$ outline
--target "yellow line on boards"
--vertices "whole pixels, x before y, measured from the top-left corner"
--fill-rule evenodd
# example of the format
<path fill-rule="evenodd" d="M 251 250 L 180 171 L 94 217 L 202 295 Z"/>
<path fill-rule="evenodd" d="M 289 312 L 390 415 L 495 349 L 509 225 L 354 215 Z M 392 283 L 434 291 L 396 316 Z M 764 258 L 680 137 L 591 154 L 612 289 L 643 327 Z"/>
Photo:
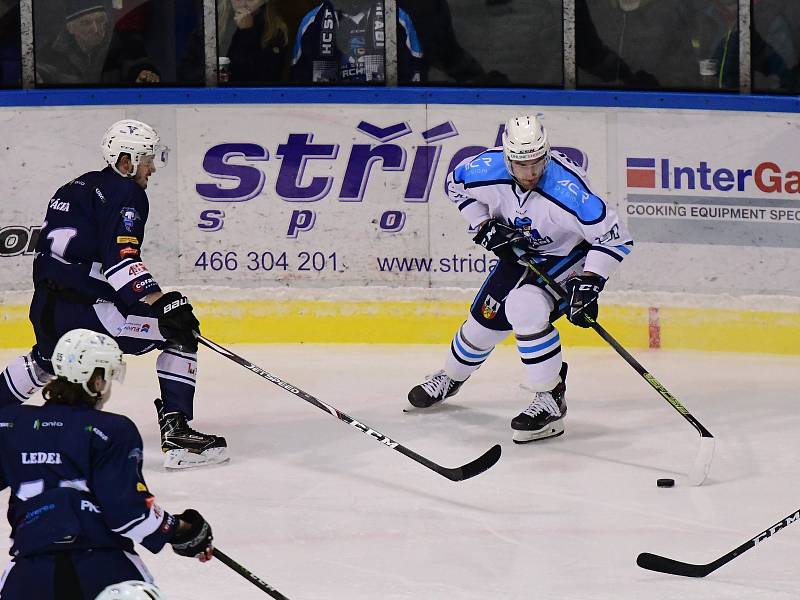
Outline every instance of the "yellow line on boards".
<path fill-rule="evenodd" d="M 426 301 L 391 301 L 249 300 L 234 301 L 196 302 L 195 306 L 205 336 L 221 343 L 412 343 L 449 344 L 455 332 L 466 317 L 470 305 L 460 302 Z M 664 349 L 792 354 L 800 354 L 800 314 L 757 311 L 659 307 L 660 345 Z M 624 346 L 633 349 L 648 348 L 649 338 L 649 307 L 613 305 L 602 305 L 598 321 Z M 27 348 L 34 342 L 27 306 L 4 304 L 0 310 L 0 348 Z M 593 330 L 576 328 L 562 318 L 557 324 L 564 346 L 601 346 L 606 344 Z"/>

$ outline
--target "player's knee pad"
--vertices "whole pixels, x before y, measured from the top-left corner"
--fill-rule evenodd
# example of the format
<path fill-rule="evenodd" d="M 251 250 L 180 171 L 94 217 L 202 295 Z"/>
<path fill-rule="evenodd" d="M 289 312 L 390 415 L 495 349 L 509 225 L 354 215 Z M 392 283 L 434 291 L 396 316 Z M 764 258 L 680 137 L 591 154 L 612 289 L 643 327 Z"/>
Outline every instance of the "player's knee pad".
<path fill-rule="evenodd" d="M 481 324 L 470 314 L 462 326 L 460 331 L 466 343 L 475 348 L 486 350 L 493 348 L 498 343 L 505 339 L 511 333 L 508 331 L 498 331 L 487 328 Z"/>
<path fill-rule="evenodd" d="M 505 310 L 507 318 L 516 333 L 530 334 L 545 330 L 549 325 L 549 317 L 554 307 L 554 303 L 548 294 L 541 289 L 532 285 L 524 285 L 511 291 L 505 302 Z"/>

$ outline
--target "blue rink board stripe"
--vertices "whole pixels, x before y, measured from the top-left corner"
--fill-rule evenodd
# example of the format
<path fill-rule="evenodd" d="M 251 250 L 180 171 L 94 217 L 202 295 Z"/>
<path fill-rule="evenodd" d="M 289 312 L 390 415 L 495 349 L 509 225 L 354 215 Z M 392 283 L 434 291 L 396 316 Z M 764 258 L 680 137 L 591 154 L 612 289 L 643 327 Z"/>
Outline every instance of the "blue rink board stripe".
<path fill-rule="evenodd" d="M 0 91 L 0 106 L 9 107 L 101 105 L 188 104 L 318 104 L 323 103 L 346 104 L 457 104 L 645 108 L 696 109 L 709 110 L 800 113 L 800 97 L 726 94 L 632 92 L 600 90 L 504 89 L 438 88 L 401 88 L 349 87 L 333 88 L 283 87 L 279 88 L 146 88 L 15 90 Z"/>

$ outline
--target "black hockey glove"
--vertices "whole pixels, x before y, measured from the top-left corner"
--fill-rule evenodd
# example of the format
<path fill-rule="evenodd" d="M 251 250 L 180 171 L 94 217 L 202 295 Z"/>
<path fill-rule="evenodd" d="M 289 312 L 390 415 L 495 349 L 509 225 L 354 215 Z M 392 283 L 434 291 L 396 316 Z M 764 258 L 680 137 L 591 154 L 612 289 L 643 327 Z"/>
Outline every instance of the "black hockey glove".
<path fill-rule="evenodd" d="M 188 352 L 197 352 L 198 344 L 193 332 L 199 332 L 199 322 L 193 314 L 192 307 L 187 298 L 177 291 L 172 291 L 166 293 L 150 306 L 158 320 L 158 324 L 161 335 L 168 341 L 180 346 L 184 350 Z"/>
<path fill-rule="evenodd" d="M 579 275 L 571 278 L 564 283 L 564 287 L 567 292 L 567 298 L 569 302 L 566 315 L 569 321 L 578 326 L 586 328 L 591 327 L 591 322 L 584 317 L 588 317 L 594 322 L 598 317 L 598 297 L 604 286 L 605 280 L 597 275 Z"/>
<path fill-rule="evenodd" d="M 514 263 L 526 264 L 524 260 L 519 260 L 531 251 L 529 241 L 521 231 L 494 219 L 490 219 L 481 226 L 473 239 L 475 243 L 482 246 L 496 255 L 501 259 Z"/>
<path fill-rule="evenodd" d="M 182 513 L 174 516 L 188 525 L 190 527 L 181 533 L 176 533 L 171 543 L 174 552 L 182 556 L 191 557 L 197 557 L 201 555 L 208 557 L 213 549 L 213 537 L 211 527 L 201 515 L 195 509 L 187 509 Z M 179 525 L 178 532 L 182 531 Z"/>

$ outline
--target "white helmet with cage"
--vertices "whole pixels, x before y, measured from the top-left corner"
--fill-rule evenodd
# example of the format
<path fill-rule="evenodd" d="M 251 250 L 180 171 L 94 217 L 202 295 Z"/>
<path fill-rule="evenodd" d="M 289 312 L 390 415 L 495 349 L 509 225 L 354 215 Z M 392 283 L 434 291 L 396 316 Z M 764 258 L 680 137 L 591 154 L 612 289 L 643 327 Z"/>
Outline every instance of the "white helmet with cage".
<path fill-rule="evenodd" d="M 526 161 L 539 159 L 544 157 L 544 165 L 549 161 L 550 153 L 550 147 L 545 128 L 537 116 L 529 115 L 511 117 L 506 123 L 502 137 L 504 161 L 509 172 L 513 177 L 511 161 Z"/>
<path fill-rule="evenodd" d="M 137 581 L 134 580 L 117 583 L 107 587 L 97 596 L 95 600 L 165 600 L 164 596 L 158 588 L 154 584 L 142 581 Z"/>
<path fill-rule="evenodd" d="M 90 389 L 87 385 L 96 369 L 102 369 L 104 379 L 106 383 L 104 389 L 99 393 L 104 394 L 110 389 L 110 380 L 124 381 L 126 367 L 121 350 L 115 340 L 109 336 L 104 334 L 85 329 L 74 329 L 63 335 L 56 344 L 52 357 L 52 364 L 56 375 L 74 383 L 80 383 L 86 392 L 93 396 L 97 395 L 96 391 Z"/>
<path fill-rule="evenodd" d="M 160 138 L 157 132 L 149 125 L 140 121 L 129 119 L 125 119 L 116 122 L 105 132 L 101 144 L 101 149 L 105 160 L 118 174 L 128 177 L 134 177 L 137 172 L 141 157 L 152 156 L 157 169 L 166 166 L 168 158 L 168 148 L 160 143 Z M 121 154 L 129 154 L 133 168 L 132 173 L 124 174 L 117 169 L 116 164 Z"/>

